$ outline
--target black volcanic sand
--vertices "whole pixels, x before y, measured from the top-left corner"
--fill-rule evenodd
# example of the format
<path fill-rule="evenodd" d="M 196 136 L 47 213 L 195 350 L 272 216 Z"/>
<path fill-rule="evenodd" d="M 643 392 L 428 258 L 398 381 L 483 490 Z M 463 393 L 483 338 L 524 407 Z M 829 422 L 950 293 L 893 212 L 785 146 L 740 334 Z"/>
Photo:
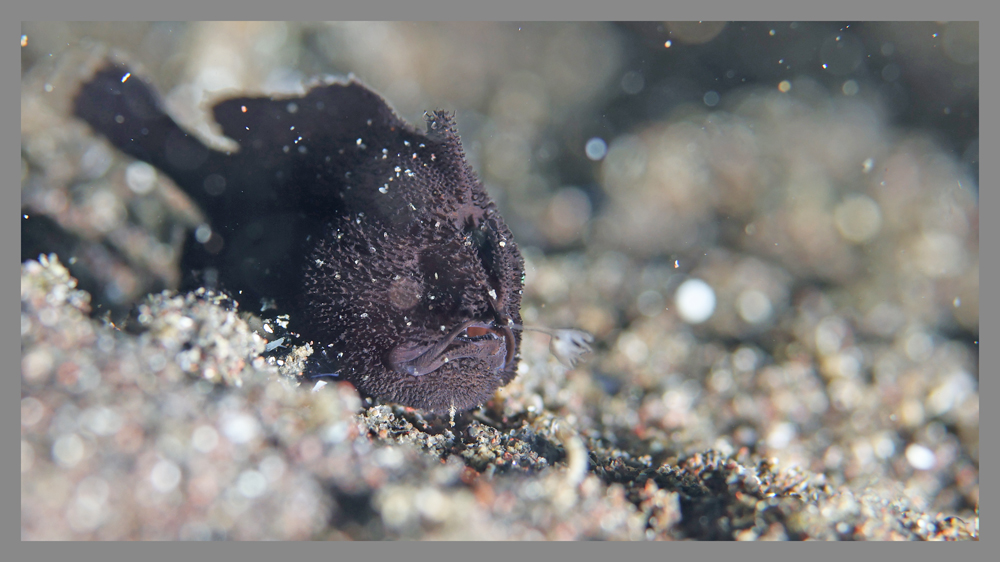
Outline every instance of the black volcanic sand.
<path fill-rule="evenodd" d="M 979 470 L 978 314 L 978 154 L 959 125 L 979 102 L 968 93 L 979 65 L 969 52 L 972 30 L 941 24 L 858 26 L 841 34 L 851 48 L 823 48 L 841 31 L 816 24 L 775 28 L 794 68 L 773 76 L 733 54 L 734 79 L 718 60 L 742 33 L 733 23 L 700 39 L 677 27 L 667 56 L 663 29 L 592 24 L 347 24 L 25 25 L 22 53 L 21 539 L 63 539 L 963 539 L 978 538 Z M 206 291 L 177 295 L 179 250 L 202 216 L 168 179 L 114 151 L 68 115 L 70 92 L 92 63 L 92 50 L 52 51 L 87 36 L 127 50 L 166 95 L 171 111 L 202 134 L 211 134 L 197 108 L 204 89 L 285 89 L 315 73 L 353 71 L 393 102 L 403 118 L 418 123 L 423 109 L 456 109 L 466 150 L 518 239 L 527 260 L 523 314 L 526 325 L 584 328 L 595 335 L 595 352 L 571 370 L 550 355 L 547 335 L 525 333 L 519 377 L 483 406 L 450 419 L 388 404 L 370 404 L 346 383 L 319 385 L 294 378 L 309 348 L 288 346 L 279 323 L 261 323 L 255 308 Z M 703 323 L 688 322 L 675 291 L 687 279 L 701 279 L 715 291 L 715 312 Z M 946 105 L 954 121 L 911 119 L 920 107 Z M 936 51 L 913 38 L 940 32 Z M 949 77 L 943 90 L 928 76 Z"/>

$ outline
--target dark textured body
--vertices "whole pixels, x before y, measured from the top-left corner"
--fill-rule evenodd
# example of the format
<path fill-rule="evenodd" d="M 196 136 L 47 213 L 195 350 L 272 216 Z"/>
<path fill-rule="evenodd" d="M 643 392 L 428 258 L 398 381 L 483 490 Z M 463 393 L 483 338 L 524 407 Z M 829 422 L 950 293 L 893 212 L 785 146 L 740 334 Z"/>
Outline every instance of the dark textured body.
<path fill-rule="evenodd" d="M 74 112 L 121 150 L 162 170 L 193 198 L 209 216 L 212 236 L 188 239 L 183 260 L 185 289 L 215 281 L 250 311 L 272 299 L 278 312 L 290 314 L 290 327 L 315 348 L 305 375 L 328 375 L 351 381 L 364 393 L 414 407 L 437 411 L 476 407 L 515 377 L 521 335 L 508 326 L 519 321 L 524 262 L 493 202 L 466 162 L 452 119 L 442 112 L 429 114 L 427 132 L 418 131 L 398 118 L 381 97 L 356 81 L 318 84 L 301 97 L 227 99 L 212 109 L 225 135 L 239 143 L 239 150 L 229 154 L 210 149 L 184 131 L 163 111 L 151 87 L 135 75 L 123 64 L 110 61 L 79 90 Z"/>

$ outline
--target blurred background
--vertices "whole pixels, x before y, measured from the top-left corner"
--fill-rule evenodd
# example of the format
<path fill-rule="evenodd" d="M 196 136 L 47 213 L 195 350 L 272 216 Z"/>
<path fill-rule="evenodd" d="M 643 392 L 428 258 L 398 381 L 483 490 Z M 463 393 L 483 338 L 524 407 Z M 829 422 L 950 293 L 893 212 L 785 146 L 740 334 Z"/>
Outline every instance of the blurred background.
<path fill-rule="evenodd" d="M 527 340 L 523 352 L 532 368 L 517 380 L 544 407 L 577 421 L 582 431 L 630 433 L 639 451 L 658 458 L 708 448 L 732 452 L 743 448 L 824 474 L 834 483 L 863 486 L 885 480 L 930 509 L 966 512 L 978 508 L 978 226 L 979 28 L 977 22 L 881 23 L 754 22 L 528 23 L 104 23 L 28 22 L 22 24 L 22 261 L 54 250 L 93 298 L 94 315 L 120 316 L 149 292 L 176 286 L 182 238 L 203 219 L 177 189 L 151 169 L 114 153 L 65 111 L 80 64 L 68 54 L 91 40 L 122 50 L 157 87 L 177 120 L 207 138 L 215 135 L 206 110 L 227 93 L 298 91 L 313 76 L 353 74 L 385 96 L 405 120 L 422 127 L 424 110 L 454 110 L 468 158 L 501 209 L 527 259 L 524 322 L 589 329 L 598 339 L 594 359 L 569 374 L 544 357 L 545 340 Z"/>

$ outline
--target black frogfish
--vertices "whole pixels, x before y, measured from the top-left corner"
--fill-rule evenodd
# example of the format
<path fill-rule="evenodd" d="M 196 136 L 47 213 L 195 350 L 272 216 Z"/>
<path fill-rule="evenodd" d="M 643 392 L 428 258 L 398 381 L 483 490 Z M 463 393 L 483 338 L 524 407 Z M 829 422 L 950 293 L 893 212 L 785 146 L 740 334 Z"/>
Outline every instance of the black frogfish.
<path fill-rule="evenodd" d="M 210 148 L 179 126 L 166 112 L 150 84 L 121 61 L 109 57 L 75 95 L 74 113 L 121 151 L 157 167 L 183 189 L 205 212 L 210 224 L 187 240 L 183 256 L 184 290 L 214 282 L 250 310 L 265 302 L 289 316 L 289 329 L 314 347 L 304 377 L 326 376 L 352 382 L 364 395 L 434 412 L 463 410 L 479 406 L 515 377 L 519 360 L 523 259 L 502 217 L 465 157 L 452 115 L 440 111 L 427 114 L 424 132 L 400 120 L 384 99 L 355 79 L 316 81 L 302 96 L 238 97 L 218 102 L 211 112 L 225 135 L 239 145 L 231 153 Z"/>

